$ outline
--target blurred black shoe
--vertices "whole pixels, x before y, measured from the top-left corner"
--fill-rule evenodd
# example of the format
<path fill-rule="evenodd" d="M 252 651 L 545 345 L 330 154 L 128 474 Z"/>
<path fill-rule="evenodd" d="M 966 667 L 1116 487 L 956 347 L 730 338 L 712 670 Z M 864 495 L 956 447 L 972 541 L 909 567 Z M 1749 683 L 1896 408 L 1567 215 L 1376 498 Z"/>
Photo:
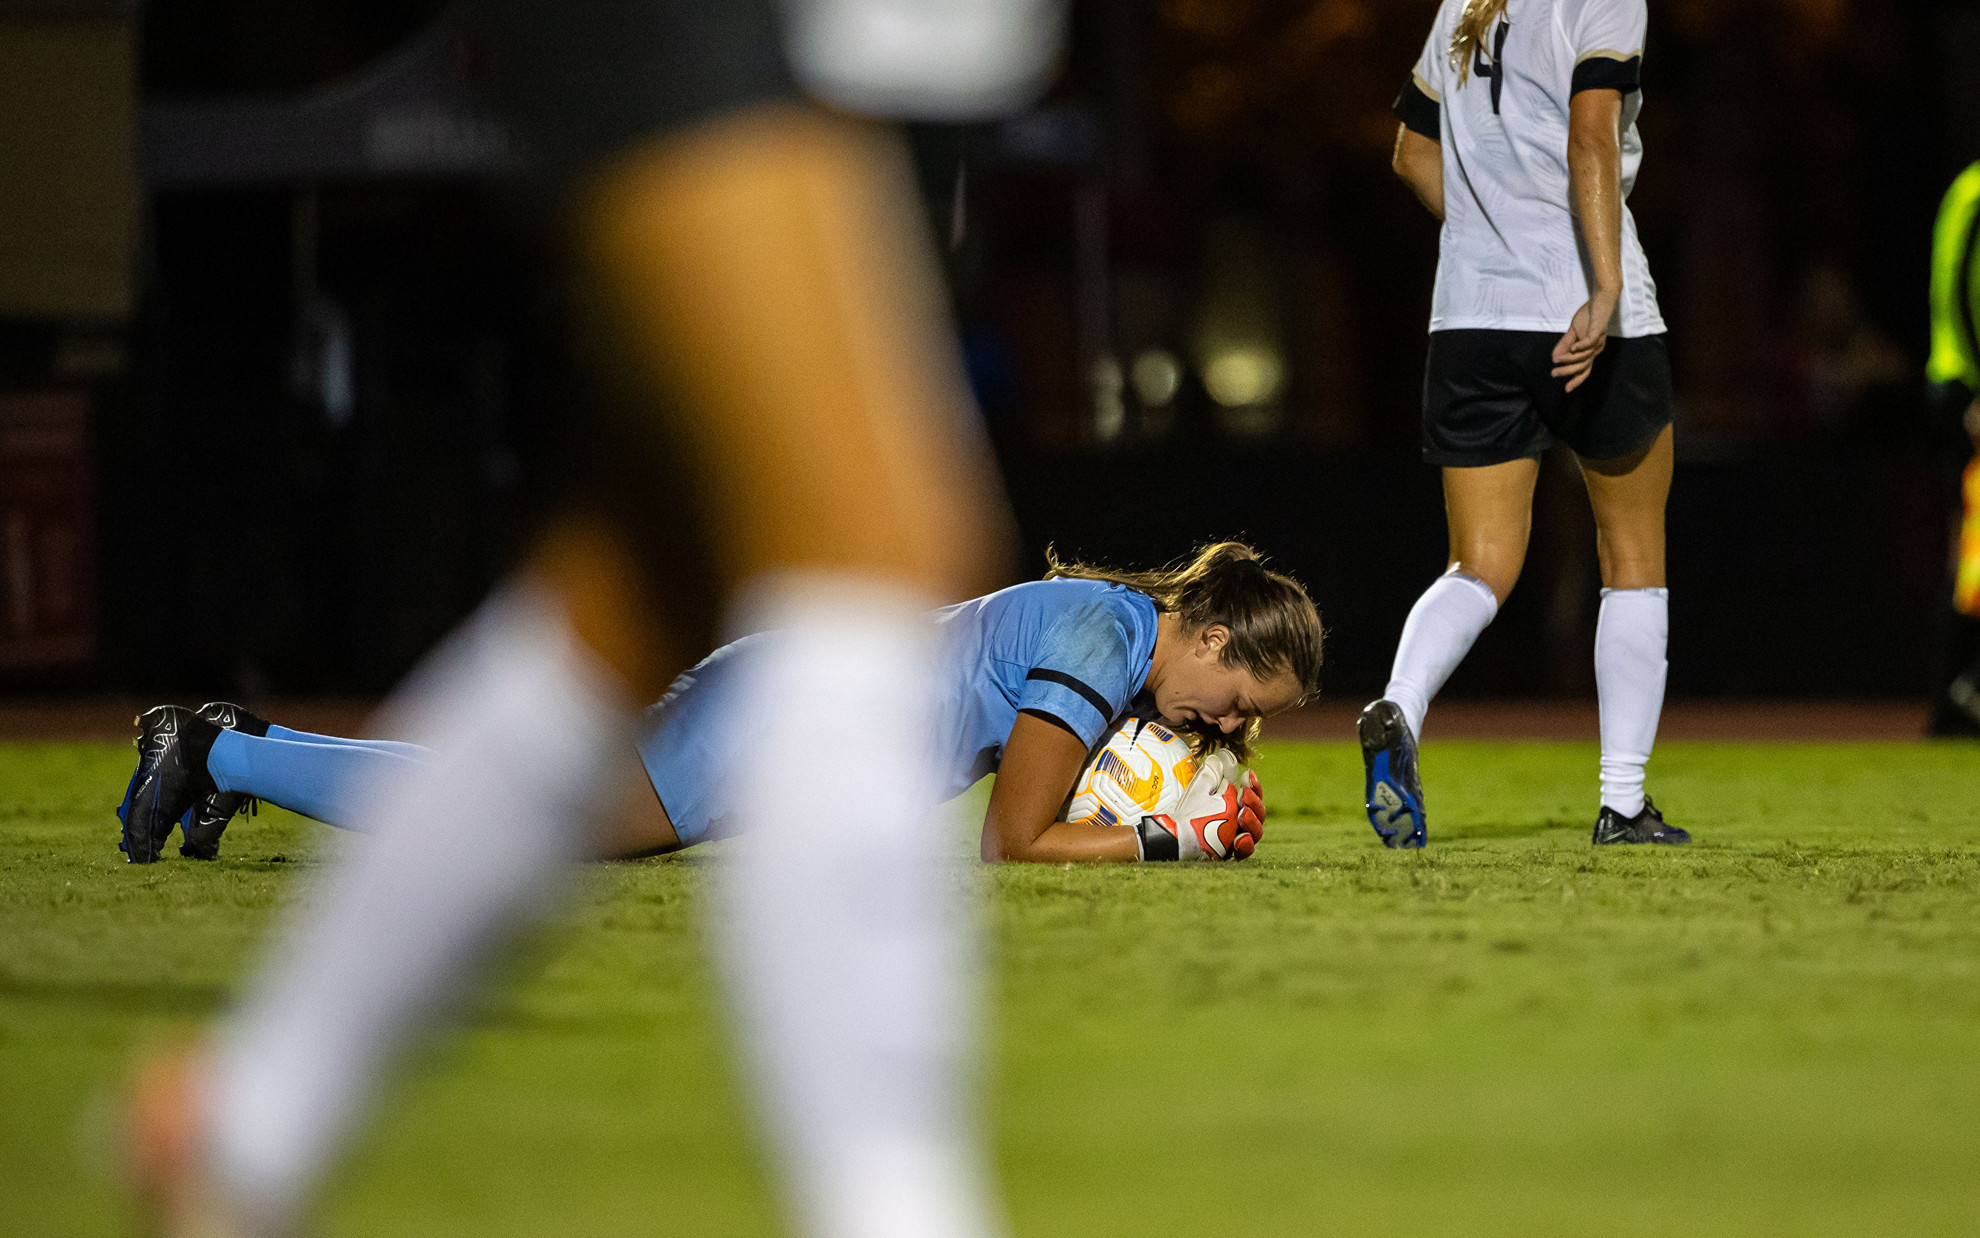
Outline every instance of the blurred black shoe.
<path fill-rule="evenodd" d="M 258 810 L 258 800 L 243 793 L 217 791 L 198 800 L 180 820 L 183 838 L 179 853 L 189 859 L 216 860 L 220 838 L 235 815 L 244 810 L 251 816 Z M 269 722 L 230 702 L 209 702 L 196 711 L 199 718 L 222 729 L 235 730 L 259 737 L 267 736 Z"/>
<path fill-rule="evenodd" d="M 1594 845 L 1635 844 L 1686 844 L 1692 840 L 1687 831 L 1666 823 L 1652 801 L 1646 796 L 1643 809 L 1635 816 L 1627 818 L 1605 804 L 1594 827 L 1592 841 Z"/>
<path fill-rule="evenodd" d="M 164 705 L 139 716 L 138 763 L 119 814 L 123 824 L 122 847 L 131 863 L 156 863 L 173 828 L 196 802 L 218 791 L 206 767 L 207 756 L 221 729 L 184 707 Z"/>

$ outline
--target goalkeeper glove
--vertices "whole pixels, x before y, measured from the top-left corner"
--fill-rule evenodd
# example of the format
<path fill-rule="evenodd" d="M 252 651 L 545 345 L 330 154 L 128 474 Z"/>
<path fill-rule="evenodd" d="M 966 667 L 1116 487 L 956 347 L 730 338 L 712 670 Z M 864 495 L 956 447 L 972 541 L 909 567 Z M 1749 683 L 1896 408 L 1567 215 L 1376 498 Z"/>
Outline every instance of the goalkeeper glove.
<path fill-rule="evenodd" d="M 1223 750 L 1206 759 L 1172 814 L 1145 815 L 1136 827 L 1141 860 L 1235 860 L 1250 856 L 1262 835 L 1263 808 L 1262 791 L 1255 774 L 1245 771 L 1233 782 L 1236 759 Z"/>

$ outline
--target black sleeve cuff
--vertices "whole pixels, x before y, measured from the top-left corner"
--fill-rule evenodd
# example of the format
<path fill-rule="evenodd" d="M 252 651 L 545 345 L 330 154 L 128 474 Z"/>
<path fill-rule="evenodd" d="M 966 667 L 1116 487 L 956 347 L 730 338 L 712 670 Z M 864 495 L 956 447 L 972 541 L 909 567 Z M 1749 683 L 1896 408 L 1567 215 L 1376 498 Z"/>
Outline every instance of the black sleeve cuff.
<path fill-rule="evenodd" d="M 1393 105 L 1395 112 L 1405 127 L 1433 141 L 1441 142 L 1441 106 L 1422 91 L 1413 77 L 1404 84 Z"/>
<path fill-rule="evenodd" d="M 1625 95 L 1640 89 L 1641 55 L 1622 60 L 1597 55 L 1581 61 L 1572 71 L 1571 94 L 1591 89 L 1613 89 Z"/>
<path fill-rule="evenodd" d="M 1039 681 L 1055 683 L 1074 691 L 1100 714 L 1104 721 L 1112 721 L 1116 711 L 1106 697 L 1079 679 L 1067 673 L 1046 668 L 1035 668 L 1027 673 L 1027 681 Z"/>
<path fill-rule="evenodd" d="M 1051 724 L 1065 731 L 1076 738 L 1084 746 L 1088 744 L 1087 740 L 1068 722 L 1056 715 L 1035 707 L 1027 707 L 1018 712 L 1031 716 Z"/>

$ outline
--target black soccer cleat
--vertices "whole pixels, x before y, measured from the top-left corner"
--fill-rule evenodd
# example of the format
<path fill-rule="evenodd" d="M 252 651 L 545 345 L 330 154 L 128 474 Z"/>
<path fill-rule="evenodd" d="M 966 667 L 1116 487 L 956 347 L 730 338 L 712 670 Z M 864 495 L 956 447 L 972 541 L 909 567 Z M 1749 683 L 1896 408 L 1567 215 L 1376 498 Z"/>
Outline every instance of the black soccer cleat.
<path fill-rule="evenodd" d="M 217 791 L 196 801 L 180 820 L 182 836 L 180 855 L 197 860 L 216 860 L 221 836 L 235 815 L 244 809 L 252 816 L 258 808 L 259 800 L 243 793 Z M 210 702 L 195 712 L 199 718 L 222 729 L 236 730 L 255 736 L 267 736 L 269 722 L 230 702 Z"/>
<path fill-rule="evenodd" d="M 1370 703 L 1359 717 L 1358 728 L 1365 766 L 1365 805 L 1370 823 L 1387 848 L 1423 848 L 1427 842 L 1427 825 L 1417 761 L 1417 747 L 1399 706 L 1385 698 Z"/>
<path fill-rule="evenodd" d="M 137 743 L 139 758 L 127 785 L 125 794 L 115 811 L 120 827 L 119 851 L 126 854 L 128 862 L 148 863 L 158 859 L 155 849 L 141 846 L 133 850 L 131 828 L 133 803 L 155 764 L 156 744 L 152 724 L 166 725 L 163 711 L 171 707 L 160 706 L 141 715 L 133 721 L 141 729 Z M 147 740 L 155 741 L 148 747 Z M 132 859 L 133 855 L 145 858 Z"/>
<path fill-rule="evenodd" d="M 146 712 L 136 720 L 140 728 L 137 766 L 118 814 L 123 826 L 121 846 L 130 863 L 156 863 L 173 828 L 198 801 L 218 791 L 206 767 L 207 756 L 221 729 L 184 707 L 164 705 Z"/>
<path fill-rule="evenodd" d="M 208 702 L 196 711 L 198 717 L 220 728 L 239 731 L 257 737 L 266 737 L 270 727 L 270 723 L 240 706 L 229 702 Z"/>
<path fill-rule="evenodd" d="M 1666 823 L 1652 801 L 1646 795 L 1644 807 L 1636 816 L 1627 818 L 1608 806 L 1603 806 L 1593 830 L 1592 843 L 1596 845 L 1639 844 L 1659 844 L 1674 845 L 1690 843 L 1691 837 L 1687 831 Z"/>
<path fill-rule="evenodd" d="M 257 812 L 260 801 L 253 796 L 235 792 L 217 792 L 198 800 L 179 821 L 182 833 L 181 856 L 196 860 L 217 860 L 220 838 L 235 815 L 244 810 L 251 816 Z"/>

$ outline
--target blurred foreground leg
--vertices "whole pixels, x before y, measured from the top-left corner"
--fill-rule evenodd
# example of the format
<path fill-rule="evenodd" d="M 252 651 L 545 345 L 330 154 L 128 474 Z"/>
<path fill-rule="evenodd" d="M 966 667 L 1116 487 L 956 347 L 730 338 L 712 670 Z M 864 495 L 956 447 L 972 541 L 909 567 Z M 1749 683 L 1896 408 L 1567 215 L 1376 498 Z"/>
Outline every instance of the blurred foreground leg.
<path fill-rule="evenodd" d="M 986 1230 L 958 1058 L 973 978 L 953 889 L 920 855 L 938 842 L 927 820 L 935 786 L 923 754 L 935 639 L 919 610 L 996 572 L 985 549 L 1003 535 L 898 144 L 868 125 L 780 104 L 746 111 L 642 148 L 600 176 L 580 230 L 600 320 L 646 408 L 675 407 L 691 467 L 653 484 L 692 487 L 709 513 L 720 570 L 753 622 L 789 626 L 754 701 L 776 723 L 752 753 L 752 774 L 790 767 L 748 794 L 745 816 L 767 833 L 730 878 L 736 945 L 729 953 L 752 1053 L 805 1223 L 820 1235 L 968 1237 Z M 552 535 L 520 583 L 494 601 L 405 693 L 412 735 L 435 755 L 402 783 L 375 788 L 371 844 L 329 872 L 226 1035 L 205 1091 L 210 1171 L 243 1212 L 273 1231 L 290 1222 L 396 1047 L 456 989 L 466 968 L 541 904 L 571 860 L 594 845 L 591 805 L 625 750 L 626 691 L 652 697 L 686 661 L 609 547 L 664 543 L 678 531 L 626 511 L 614 536 Z M 815 1033 L 817 1045 L 793 1044 L 786 1026 Z"/>
<path fill-rule="evenodd" d="M 258 984 L 222 1035 L 205 1102 L 211 1116 L 210 1159 L 213 1176 L 238 1209 L 272 1233 L 286 1229 L 406 1034 L 459 991 L 461 976 L 554 894 L 571 860 L 588 853 L 596 827 L 587 809 L 621 738 L 625 705 L 614 674 L 576 640 L 553 593 L 526 581 L 501 592 L 414 677 L 399 697 L 413 737 L 432 751 L 426 763 L 371 787 L 357 817 L 374 839 L 330 868 L 283 934 Z"/>
<path fill-rule="evenodd" d="M 755 622 L 777 626 L 745 673 L 754 747 L 750 768 L 736 782 L 740 837 L 717 870 L 713 928 L 741 1024 L 743 1047 L 802 1234 L 810 1238 L 980 1238 L 995 1229 L 976 1145 L 970 1064 L 977 983 L 966 880 L 974 871 L 932 812 L 937 789 L 927 757 L 936 632 L 903 596 L 793 584 L 760 590 Z"/>
<path fill-rule="evenodd" d="M 712 913 L 756 1088 L 801 1231 L 812 1238 L 972 1238 L 992 1232 L 966 1071 L 977 976 L 953 849 L 933 818 L 937 785 L 928 748 L 937 648 L 923 609 L 995 577 L 1004 518 L 973 426 L 898 143 L 876 127 L 785 105 L 728 118 L 689 141 L 634 156 L 605 181 L 590 216 L 590 249 L 623 329 L 665 346 L 667 375 L 690 415 L 682 428 L 712 467 L 704 479 L 734 590 L 731 632 L 771 631 L 746 665 L 740 699 L 752 739 L 749 768 L 730 771 L 742 837 L 720 870 Z"/>
<path fill-rule="evenodd" d="M 792 104 L 770 104 L 740 112 L 630 153 L 600 174 L 580 213 L 580 237 L 600 320 L 610 333 L 596 350 L 631 367 L 620 379 L 681 409 L 673 428 L 691 463 L 674 481 L 698 494 L 730 595 L 764 573 L 842 574 L 956 599 L 998 583 L 1008 523 L 968 396 L 903 149 L 895 135 L 875 125 Z"/>

